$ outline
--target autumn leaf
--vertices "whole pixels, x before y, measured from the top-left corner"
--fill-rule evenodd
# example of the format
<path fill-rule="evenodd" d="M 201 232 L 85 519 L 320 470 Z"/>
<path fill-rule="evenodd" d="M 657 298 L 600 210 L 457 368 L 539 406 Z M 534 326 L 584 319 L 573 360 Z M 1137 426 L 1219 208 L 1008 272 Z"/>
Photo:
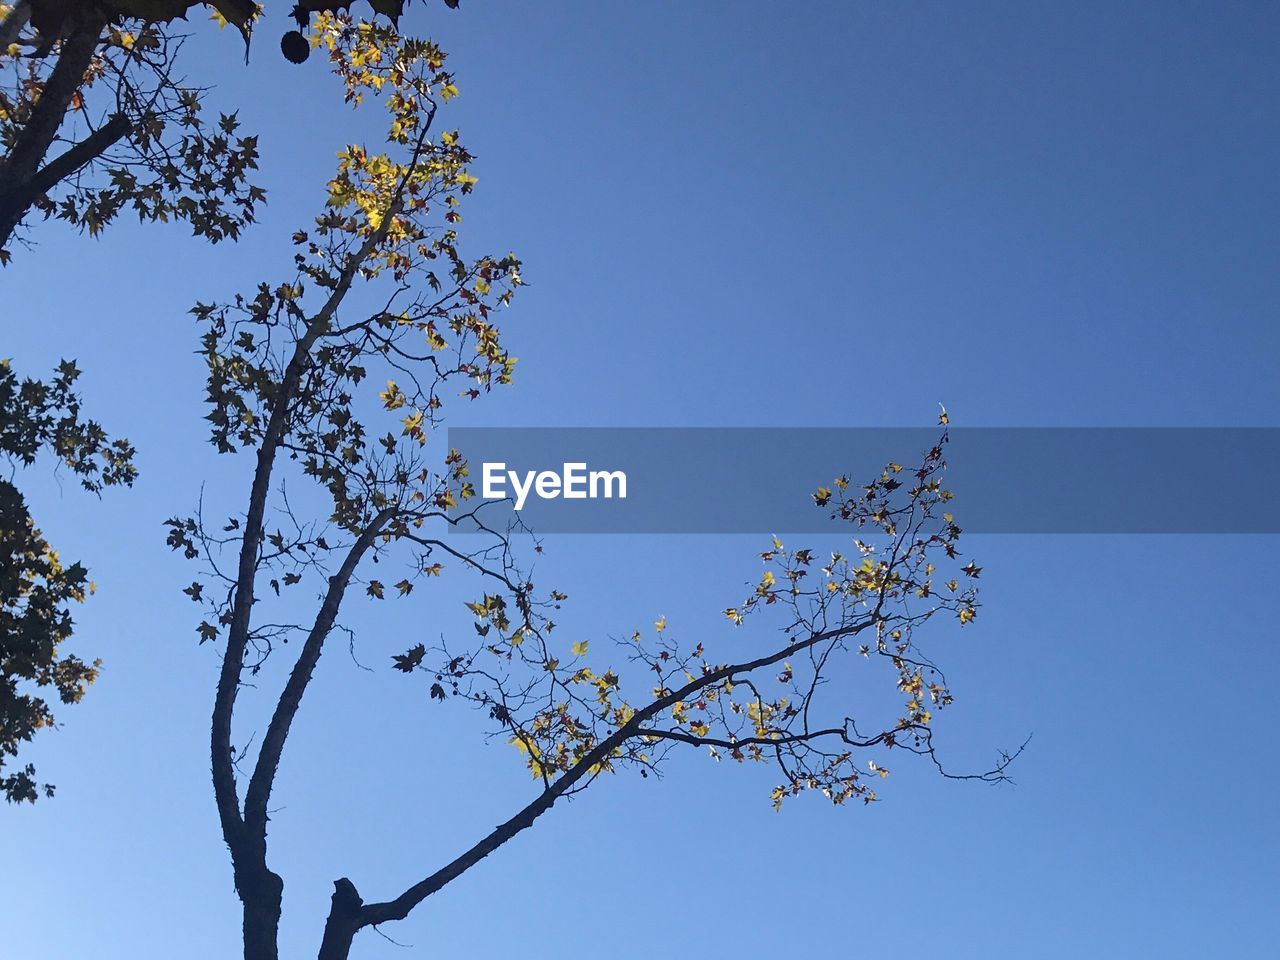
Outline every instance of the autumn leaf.
<path fill-rule="evenodd" d="M 411 673 L 423 662 L 426 652 L 425 646 L 419 643 L 404 654 L 392 656 L 394 669 L 406 673 Z"/>

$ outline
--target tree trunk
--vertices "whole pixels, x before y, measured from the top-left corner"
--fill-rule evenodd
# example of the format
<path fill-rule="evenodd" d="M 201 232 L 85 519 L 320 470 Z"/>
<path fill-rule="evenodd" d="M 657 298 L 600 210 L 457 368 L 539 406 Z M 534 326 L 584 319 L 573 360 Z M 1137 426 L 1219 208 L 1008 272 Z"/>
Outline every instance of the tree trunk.
<path fill-rule="evenodd" d="M 283 882 L 279 876 L 269 870 L 249 881 L 236 884 L 243 904 L 243 928 L 244 960 L 278 960 L 278 930 L 282 904 Z"/>

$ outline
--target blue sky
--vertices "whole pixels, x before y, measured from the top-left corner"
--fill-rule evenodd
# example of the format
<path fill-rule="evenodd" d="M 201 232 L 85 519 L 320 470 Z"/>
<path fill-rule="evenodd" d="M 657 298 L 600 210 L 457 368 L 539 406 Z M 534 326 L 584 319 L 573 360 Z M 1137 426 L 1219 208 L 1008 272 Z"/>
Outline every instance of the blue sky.
<path fill-rule="evenodd" d="M 961 425 L 1279 425 L 1280 10 L 1264 4 L 469 3 L 459 13 L 417 3 L 406 20 L 450 49 L 462 96 L 445 114 L 479 156 L 463 225 L 466 250 L 521 253 L 530 285 L 506 320 L 520 366 L 516 387 L 466 411 L 466 422 L 496 425 L 929 425 L 942 401 Z M 940 741 L 957 766 L 977 766 L 1034 732 L 1009 788 L 947 782 L 900 760 L 873 808 L 834 809 L 815 798 L 769 809 L 773 774 L 681 757 L 661 782 L 625 777 L 596 784 L 388 931 L 411 951 L 362 933 L 356 956 L 649 957 L 662 950 L 723 955 L 941 950 L 953 958 L 1259 954 L 1275 940 L 1277 750 L 1266 732 L 1274 707 L 1276 542 L 1266 537 L 987 536 L 966 544 L 985 569 L 983 613 L 970 629 L 941 628 L 928 640 L 959 700 L 938 722 Z M 289 235 L 315 212 L 338 147 L 365 135 L 358 117 L 335 106 L 320 61 L 293 69 L 277 56 L 278 10 L 245 69 L 236 37 L 198 31 L 187 68 L 261 133 L 270 209 L 241 245 L 207 248 L 176 229 L 118 227 L 96 243 L 49 224 L 4 274 L 5 354 L 30 375 L 74 355 L 94 414 L 139 446 L 140 484 L 96 502 L 43 468 L 22 477 L 49 539 L 91 567 L 100 592 L 80 613 L 76 650 L 107 661 L 102 681 L 30 754 L 60 789 L 56 802 L 4 810 L 0 911 L 10 954 L 64 960 L 235 955 L 240 915 L 213 808 L 205 744 L 217 655 L 196 645 L 189 569 L 163 547 L 163 518 L 191 510 L 202 482 L 231 498 L 247 487 L 247 458 L 217 458 L 206 442 L 192 304 L 288 277 Z M 449 582 L 407 605 L 349 604 L 362 672 L 338 643 L 327 653 L 289 742 L 271 833 L 271 863 L 286 879 L 283 955 L 315 952 L 333 878 L 350 875 L 369 899 L 398 894 L 522 805 L 532 787 L 510 747 L 484 744 L 475 715 L 428 702 L 422 685 L 385 671 L 389 655 L 468 621 Z M 540 576 L 572 595 L 563 629 L 585 638 L 627 634 L 664 614 L 676 635 L 731 643 L 721 614 L 759 574 L 755 537 L 561 537 L 550 541 Z"/>

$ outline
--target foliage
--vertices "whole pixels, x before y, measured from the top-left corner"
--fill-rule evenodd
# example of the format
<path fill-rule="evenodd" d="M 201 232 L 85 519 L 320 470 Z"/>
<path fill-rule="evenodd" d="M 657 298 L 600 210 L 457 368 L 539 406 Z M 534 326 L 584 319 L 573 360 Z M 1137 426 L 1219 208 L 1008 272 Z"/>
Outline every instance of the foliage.
<path fill-rule="evenodd" d="M 202 111 L 205 90 L 178 79 L 175 70 L 183 39 L 171 25 L 198 7 L 210 7 L 219 25 L 235 24 L 247 40 L 264 7 L 250 0 L 95 0 L 89 4 L 64 0 L 14 0 L 0 4 L 0 217 L 0 264 L 11 260 L 13 239 L 33 213 L 64 220 L 95 235 L 125 210 L 144 221 L 182 221 L 211 242 L 235 238 L 253 219 L 266 194 L 249 180 L 258 160 L 257 137 L 242 135 L 234 112 L 209 122 Z M 300 0 L 291 13 L 304 28 L 312 12 L 327 18 L 352 3 Z M 398 19 L 405 0 L 370 0 L 370 12 Z M 296 31 L 291 36 L 306 54 L 306 43 Z"/>
<path fill-rule="evenodd" d="M 75 2 L 68 0 L 30 0 L 32 22 L 41 35 L 51 40 L 64 36 L 77 26 L 76 17 L 82 7 L 96 5 L 98 15 L 106 19 L 132 19 L 160 23 L 186 18 L 193 8 L 204 6 L 212 8 L 217 15 L 247 31 L 256 15 L 258 4 L 251 0 L 97 0 L 91 3 Z"/>
<path fill-rule="evenodd" d="M 204 114 L 204 91 L 177 78 L 175 71 L 183 39 L 169 24 L 199 4 L 177 0 L 18 0 L 0 4 L 0 263 L 9 263 L 14 238 L 35 216 L 63 220 L 95 236 L 125 212 L 148 222 L 186 221 L 195 234 L 214 242 L 238 237 L 266 196 L 251 180 L 258 161 L 257 137 L 242 135 L 235 113 L 211 121 Z M 78 702 L 97 669 L 57 653 L 73 627 L 67 603 L 85 596 L 85 572 L 78 564 L 64 567 L 36 527 L 18 490 L 6 481 L 0 485 L 4 527 L 3 624 L 0 653 L 0 762 L 54 719 L 48 703 L 26 688 L 54 686 L 62 702 Z M 73 384 L 79 371 L 67 360 L 51 382 L 17 381 L 6 362 L 0 370 L 0 447 L 10 459 L 29 466 L 43 450 L 51 452 L 91 490 L 134 481 L 133 450 L 125 441 L 110 441 L 99 424 L 83 418 Z M 353 155 L 341 185 L 353 205 L 375 212 L 384 186 L 400 172 L 368 166 Z M 215 16 L 247 33 L 259 10 L 252 0 L 212 0 Z M 31 766 L 0 781 L 10 800 L 35 799 L 39 790 Z M 357 98 L 362 86 L 383 83 L 367 45 L 358 55 L 369 68 L 367 85 L 357 71 L 344 76 L 350 98 Z M 387 265 L 407 260 L 391 248 L 413 239 L 397 222 L 384 234 L 390 245 L 376 253 Z M 328 254 L 337 256 L 348 227 L 335 221 L 316 230 Z M 449 177 L 466 161 L 461 148 L 434 156 L 435 174 Z M 403 134 L 409 137 L 417 121 L 413 95 L 403 101 Z M 325 266 L 322 256 L 308 266 L 308 276 L 323 285 Z M 373 3 L 375 11 L 396 15 L 404 4 Z M 419 202 L 406 192 L 406 209 Z M 317 462 L 317 476 L 329 469 Z"/>
<path fill-rule="evenodd" d="M 913 473 L 894 463 L 862 488 L 851 488 L 848 476 L 836 479 L 839 501 L 820 491 L 814 500 L 856 531 L 849 553 L 836 551 L 820 558 L 811 548 L 789 549 L 778 538 L 759 556 L 765 567 L 747 599 L 723 612 L 738 627 L 774 608 L 786 626 L 773 646 L 757 657 L 713 659 L 704 643 L 685 648 L 672 637 L 665 616 L 656 621 L 648 639 L 638 630 L 622 643 L 620 659 L 649 678 L 652 688 L 622 666 L 594 660 L 587 641 L 552 641 L 553 623 L 523 587 L 507 599 L 495 592 L 468 604 L 482 640 L 471 649 L 440 648 L 434 662 L 424 662 L 426 647 L 419 645 L 396 662 L 401 670 L 417 669 L 447 680 L 453 693 L 487 712 L 546 790 L 567 783 L 564 794 L 582 789 L 600 773 L 630 768 L 654 772 L 672 746 L 704 746 L 712 758 L 773 764 L 782 781 L 771 794 L 774 807 L 804 790 L 817 790 L 834 803 L 877 800 L 872 783 L 889 774 L 883 759 L 860 768 L 856 751 L 899 749 L 932 757 L 932 714 L 953 701 L 941 671 L 915 646 L 915 629 L 942 613 L 964 625 L 975 618 L 977 565 L 957 563 L 959 528 L 942 508 L 951 495 L 942 485 L 944 436 Z M 880 729 L 864 732 L 843 704 L 849 656 L 885 661 L 904 703 L 901 712 Z M 623 678 L 640 696 L 623 696 Z M 558 593 L 547 598 L 553 607 L 566 598 Z M 938 572 L 947 563 L 957 568 L 950 576 Z"/>
<path fill-rule="evenodd" d="M 247 31 L 268 4 L 245 0 L 99 0 L 99 5 L 112 16 L 163 22 L 186 18 L 194 8 L 204 6 L 213 8 L 219 18 Z M 66 0 L 31 0 L 35 20 L 42 33 L 53 36 L 60 35 L 77 4 Z M 322 12 L 337 13 L 353 6 L 352 0 L 297 0 L 293 9 L 305 13 Z M 403 13 L 407 0 L 367 0 L 372 11 L 396 19 Z M 444 0 L 449 7 L 457 7 L 459 0 Z"/>
<path fill-rule="evenodd" d="M 65 360 L 60 363 L 53 378 L 47 382 L 26 379 L 19 382 L 8 360 L 0 360 L 0 452 L 29 467 L 46 448 L 79 477 L 84 488 L 97 494 L 105 486 L 121 484 L 130 485 L 137 476 L 132 464 L 133 448 L 126 440 L 111 441 L 99 423 L 81 418 L 81 400 L 73 388 L 81 373 L 73 362 Z"/>
<path fill-rule="evenodd" d="M 9 802 L 35 801 L 41 793 L 52 797 L 54 787 L 36 782 L 34 764 L 4 775 L 3 766 L 36 732 L 54 725 L 53 710 L 42 691 L 49 687 L 63 704 L 77 703 L 95 679 L 101 662 L 86 663 L 74 655 L 62 655 L 59 648 L 70 636 L 73 624 L 68 604 L 83 601 L 92 588 L 85 569 L 78 563 L 66 565 L 37 529 L 18 490 L 9 481 L 0 481 L 0 791 Z M 32 465 L 42 452 L 52 452 L 92 493 L 107 485 L 131 484 L 137 474 L 132 464 L 133 448 L 124 440 L 111 441 L 98 423 L 83 419 L 74 385 L 80 371 L 64 360 L 51 381 L 18 380 L 7 361 L 0 361 L 0 451 L 17 463 Z"/>
<path fill-rule="evenodd" d="M 245 511 L 220 523 L 198 514 L 168 520 L 169 546 L 202 563 L 203 575 L 184 591 L 205 607 L 198 638 L 226 644 L 213 713 L 212 749 L 215 796 L 243 907 L 246 958 L 274 958 L 284 881 L 267 865 L 268 807 L 287 736 L 351 586 L 376 601 L 419 596 L 455 571 L 487 584 L 467 606 L 475 620 L 472 638 L 432 647 L 421 641 L 392 659 L 395 671 L 424 677 L 430 699 L 470 704 L 518 751 L 538 788 L 524 807 L 461 855 L 390 900 L 366 904 L 350 880 L 338 880 L 319 956 L 345 959 L 358 930 L 399 918 L 532 823 L 561 797 L 580 791 L 607 772 L 658 770 L 669 750 L 690 745 L 736 761 L 771 762 L 780 775 L 772 803 L 809 789 L 838 802 L 874 800 L 891 750 L 933 760 L 933 715 L 952 701 L 943 675 L 915 644 L 918 627 L 942 615 L 967 625 L 977 615 L 976 565 L 959 566 L 958 528 L 945 506 L 943 440 L 913 473 L 894 463 L 863 488 L 843 476 L 813 499 L 854 531 L 850 549 L 824 557 L 774 541 L 748 598 L 724 613 L 737 626 L 779 614 L 780 629 L 714 655 L 702 644 L 680 645 L 661 617 L 648 640 L 637 632 L 611 663 L 588 640 L 560 640 L 553 617 L 567 597 L 559 591 L 538 592 L 520 565 L 509 530 L 495 530 L 466 552 L 443 536 L 449 524 L 486 521 L 462 455 L 431 444 L 449 400 L 474 399 L 512 380 L 516 362 L 504 346 L 496 318 L 523 281 L 515 255 L 464 259 L 456 246 L 461 201 L 476 183 L 457 131 L 435 130 L 438 108 L 458 93 L 438 46 L 401 37 L 394 29 L 324 14 L 315 23 L 311 42 L 328 55 L 351 103 L 382 102 L 390 113 L 384 146 L 349 145 L 341 151 L 322 214 L 294 236 L 296 274 L 224 303 L 198 304 L 192 312 L 203 328 L 212 443 L 219 452 L 256 451 Z M 247 675 L 258 674 L 281 642 L 301 640 L 254 756 L 232 747 L 236 702 Z M 897 715 L 866 731 L 844 706 L 859 656 L 886 669 L 903 705 Z M 322 598 L 304 622 L 288 623 L 287 590 L 310 583 Z M 308 479 L 320 496 L 286 497 L 285 481 Z M 978 779 L 1002 780 L 1008 756 Z"/>
<path fill-rule="evenodd" d="M 125 211 L 147 222 L 185 221 L 195 234 L 213 242 L 238 238 L 266 194 L 249 180 L 258 163 L 257 137 L 241 135 L 235 114 L 225 114 L 213 123 L 203 113 L 204 91 L 178 80 L 174 73 L 183 39 L 161 23 L 111 21 L 81 15 L 74 32 L 49 49 L 38 34 L 23 36 L 0 51 L 0 169 L 5 179 L 0 195 L 0 259 L 8 260 L 13 235 L 34 214 L 60 219 L 95 235 Z"/>
<path fill-rule="evenodd" d="M 493 317 L 521 284 L 519 260 L 512 255 L 463 259 L 456 246 L 460 202 L 477 181 L 467 170 L 471 157 L 455 132 L 433 130 L 438 106 L 458 93 L 441 50 L 432 43 L 402 39 L 393 28 L 322 13 L 312 31 L 312 43 L 327 54 L 352 104 L 378 99 L 388 108 L 386 145 L 378 150 L 354 143 L 343 150 L 320 216 L 294 235 L 296 275 L 224 304 L 199 304 L 192 312 L 203 325 L 213 443 L 222 453 L 256 447 L 256 465 L 246 512 L 223 525 L 207 525 L 199 515 L 169 521 L 169 544 L 189 556 L 205 558 L 214 580 L 193 582 L 187 593 L 209 608 L 198 629 L 201 640 L 226 639 L 212 732 L 215 794 L 245 913 L 246 955 L 274 957 L 282 882 L 265 864 L 267 806 L 285 737 L 360 561 L 405 538 L 431 550 L 422 525 L 448 508 L 462 469 L 457 461 L 437 473 L 428 467 L 426 438 L 451 393 L 473 398 L 511 378 L 515 362 L 503 347 Z M 261 744 L 242 803 L 237 790 L 231 719 L 243 674 L 257 670 L 276 644 L 295 635 L 302 639 L 299 656 Z M 313 577 L 325 595 L 312 624 L 284 625 L 265 623 L 259 589 L 281 592 Z M 317 483 L 328 499 L 327 520 L 298 518 L 273 484 L 291 466 Z M 268 514 L 284 516 L 285 529 L 267 527 Z M 373 423 L 390 413 L 392 425 L 385 433 Z M 421 576 L 440 572 L 433 562 L 422 565 Z M 224 551 L 237 557 L 230 567 L 219 563 Z"/>

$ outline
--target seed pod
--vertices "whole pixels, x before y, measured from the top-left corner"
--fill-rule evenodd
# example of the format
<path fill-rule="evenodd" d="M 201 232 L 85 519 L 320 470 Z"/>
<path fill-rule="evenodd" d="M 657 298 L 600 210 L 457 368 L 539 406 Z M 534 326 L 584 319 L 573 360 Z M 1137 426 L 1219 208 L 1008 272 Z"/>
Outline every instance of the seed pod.
<path fill-rule="evenodd" d="M 300 31 L 294 30 L 284 34 L 281 41 L 281 50 L 287 60 L 295 64 L 303 64 L 310 56 L 310 43 Z"/>

